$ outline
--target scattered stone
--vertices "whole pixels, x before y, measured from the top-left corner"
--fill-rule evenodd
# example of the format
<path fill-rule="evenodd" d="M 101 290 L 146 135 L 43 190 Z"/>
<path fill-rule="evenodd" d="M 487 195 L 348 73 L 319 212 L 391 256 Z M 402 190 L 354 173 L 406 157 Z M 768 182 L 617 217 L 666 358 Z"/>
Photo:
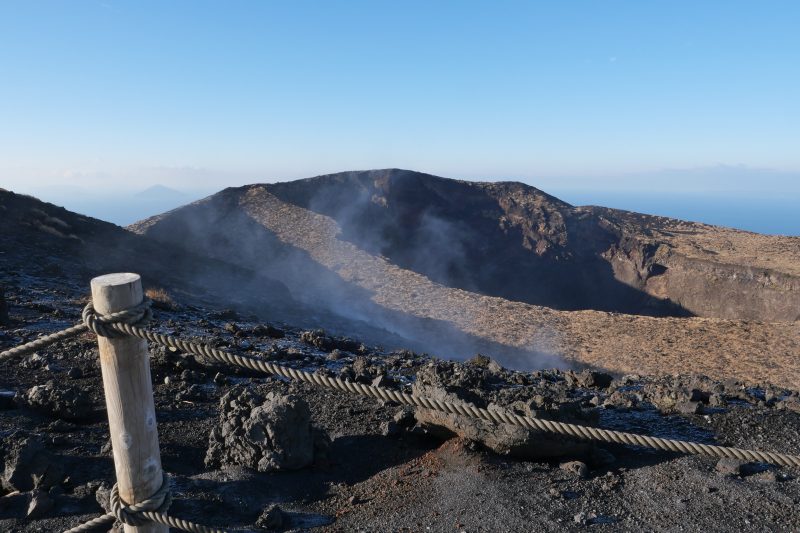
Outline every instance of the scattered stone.
<path fill-rule="evenodd" d="M 37 489 L 31 493 L 30 501 L 25 518 L 32 519 L 38 519 L 50 513 L 55 508 L 55 502 L 47 492 Z"/>
<path fill-rule="evenodd" d="M 252 330 L 252 334 L 263 337 L 276 338 L 285 338 L 285 332 L 278 328 L 274 327 L 270 325 L 256 325 Z"/>
<path fill-rule="evenodd" d="M 547 390 L 548 396 L 537 400 L 537 389 L 506 389 L 495 394 L 498 377 L 475 365 L 466 365 L 445 361 L 433 361 L 420 369 L 412 388 L 413 393 L 426 396 L 436 400 L 457 403 L 470 403 L 490 410 L 499 409 L 516 411 L 526 416 L 536 416 L 567 421 L 586 423 L 582 417 L 581 400 L 569 399 L 563 391 Z M 559 436 L 546 434 L 507 424 L 499 424 L 464 416 L 417 408 L 414 414 L 417 422 L 416 432 L 427 433 L 435 437 L 446 439 L 455 435 L 467 440 L 472 440 L 497 453 L 523 459 L 544 459 L 567 456 L 583 456 L 588 450 L 590 445 Z"/>
<path fill-rule="evenodd" d="M 100 449 L 100 454 L 104 456 L 110 456 L 112 455 L 113 447 L 111 439 L 107 439 L 106 441 Z"/>
<path fill-rule="evenodd" d="M 401 428 L 396 422 L 392 421 L 388 421 L 381 424 L 381 435 L 390 438 L 399 436 L 401 432 Z"/>
<path fill-rule="evenodd" d="M 590 370 L 585 370 L 577 374 L 573 372 L 567 373 L 567 379 L 578 386 L 586 388 L 595 388 L 604 389 L 609 387 L 613 381 L 613 377 L 609 374 Z"/>
<path fill-rule="evenodd" d="M 240 319 L 239 314 L 235 311 L 231 309 L 224 309 L 219 311 L 211 313 L 209 317 L 213 319 L 235 321 Z"/>
<path fill-rule="evenodd" d="M 193 370 L 185 369 L 187 370 L 183 370 L 180 376 L 181 381 L 189 383 L 200 383 L 205 381 L 205 377 L 203 373 Z"/>
<path fill-rule="evenodd" d="M 53 379 L 42 385 L 37 385 L 28 390 L 23 399 L 25 405 L 36 411 L 53 417 L 71 421 L 85 421 L 93 416 L 93 405 L 90 397 L 84 389 L 64 384 L 58 385 Z"/>
<path fill-rule="evenodd" d="M 109 512 L 111 508 L 110 504 L 111 486 L 104 482 L 102 482 L 97 488 L 95 494 L 95 498 L 97 502 L 100 506 L 105 512 Z"/>
<path fill-rule="evenodd" d="M 336 361 L 341 359 L 345 357 L 344 353 L 338 349 L 334 349 L 327 355 L 326 359 L 330 361 Z"/>
<path fill-rule="evenodd" d="M 256 521 L 257 526 L 267 530 L 277 530 L 282 528 L 284 523 L 284 514 L 281 508 L 276 504 L 271 504 L 265 509 Z"/>
<path fill-rule="evenodd" d="M 47 366 L 48 360 L 36 352 L 29 355 L 22 361 L 21 366 L 28 369 L 38 369 Z"/>
<path fill-rule="evenodd" d="M 369 361 L 366 357 L 360 356 L 355 358 L 352 367 L 355 376 L 355 380 L 364 383 L 371 383 L 373 379 Z"/>
<path fill-rule="evenodd" d="M 675 411 L 682 414 L 703 414 L 703 403 L 696 401 L 684 401 L 676 404 L 675 407 Z"/>
<path fill-rule="evenodd" d="M 223 386 L 227 384 L 228 380 L 226 376 L 219 372 L 217 372 L 213 378 L 213 382 L 218 386 Z"/>
<path fill-rule="evenodd" d="M 208 393 L 204 386 L 196 384 L 193 384 L 180 390 L 175 397 L 177 401 L 195 401 L 200 402 L 208 400 Z"/>
<path fill-rule="evenodd" d="M 482 354 L 477 354 L 466 362 L 476 367 L 485 369 L 492 373 L 500 373 L 504 371 L 504 368 L 496 361 L 489 357 Z"/>
<path fill-rule="evenodd" d="M 305 331 L 300 334 L 299 340 L 304 343 L 325 352 L 330 352 L 334 349 L 355 353 L 361 352 L 361 343 L 352 339 L 344 337 L 334 337 L 326 335 L 324 330 L 319 329 L 315 330 Z"/>
<path fill-rule="evenodd" d="M 264 397 L 246 387 L 237 386 L 220 399 L 220 412 L 218 425 L 211 430 L 206 458 L 207 466 L 226 465 L 245 466 L 263 472 L 304 468 L 315 461 L 315 452 L 321 452 L 328 438 L 312 426 L 308 404 L 298 396 L 270 393 Z"/>
<path fill-rule="evenodd" d="M 721 458 L 717 463 L 715 467 L 716 471 L 721 474 L 726 475 L 736 476 L 741 474 L 741 469 L 744 462 L 740 460 L 732 458 Z"/>
<path fill-rule="evenodd" d="M 48 426 L 48 431 L 56 433 L 66 433 L 74 431 L 79 427 L 75 424 L 71 423 L 64 420 L 59 419 L 54 421 Z"/>
<path fill-rule="evenodd" d="M 36 488 L 47 489 L 61 482 L 64 477 L 64 472 L 59 463 L 52 454 L 45 449 L 43 439 L 36 435 L 30 435 L 22 431 L 12 432 L 0 432 L 0 457 L 4 457 L 4 470 L 0 479 L 2 488 L 8 491 L 28 492 Z"/>
<path fill-rule="evenodd" d="M 560 469 L 569 472 L 573 474 L 580 479 L 587 479 L 589 472 L 589 470 L 586 464 L 580 461 L 573 461 L 560 464 Z"/>

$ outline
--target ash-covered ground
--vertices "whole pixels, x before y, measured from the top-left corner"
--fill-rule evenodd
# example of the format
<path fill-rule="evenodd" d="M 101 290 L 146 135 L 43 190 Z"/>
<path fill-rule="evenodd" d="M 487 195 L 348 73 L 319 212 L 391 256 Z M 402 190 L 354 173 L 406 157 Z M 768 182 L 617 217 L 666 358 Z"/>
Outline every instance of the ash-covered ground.
<path fill-rule="evenodd" d="M 415 414 L 396 405 L 217 366 L 154 345 L 150 348 L 163 466 L 173 479 L 172 514 L 205 524 L 249 530 L 388 531 L 551 531 L 594 529 L 634 531 L 787 531 L 800 529 L 800 471 L 609 445 L 592 445 L 420 411 Z M 165 301 L 157 305 L 154 329 L 268 358 L 286 365 L 337 375 L 348 379 L 509 409 L 523 414 L 673 438 L 789 453 L 800 450 L 800 397 L 796 391 L 688 376 L 652 378 L 550 370 L 515 373 L 480 355 L 460 364 L 408 351 L 388 352 L 355 340 L 267 321 L 233 311 Z M 28 355 L 0 362 L 0 495 L 0 531 L 57 531 L 101 514 L 114 476 L 95 339 L 89 334 Z M 61 280 L 18 273 L 3 279 L 8 318 L 1 315 L 0 350 L 77 322 L 87 291 Z"/>

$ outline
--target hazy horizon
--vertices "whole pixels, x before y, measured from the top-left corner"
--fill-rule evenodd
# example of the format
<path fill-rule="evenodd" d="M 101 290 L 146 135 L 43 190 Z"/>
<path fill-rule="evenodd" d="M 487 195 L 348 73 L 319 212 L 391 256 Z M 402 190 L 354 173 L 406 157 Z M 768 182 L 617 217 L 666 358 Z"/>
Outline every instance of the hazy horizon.
<path fill-rule="evenodd" d="M 473 181 L 521 181 L 574 205 L 596 205 L 729 227 L 766 234 L 800 236 L 800 218 L 796 214 L 800 199 L 800 173 L 793 185 L 779 189 L 770 180 L 775 174 L 763 171 L 756 180 L 742 180 L 742 173 L 746 177 L 756 169 L 719 167 L 715 169 L 684 169 L 633 175 L 600 178 L 562 177 L 519 178 L 505 177 L 478 179 Z M 30 195 L 76 212 L 123 226 L 209 196 L 226 187 L 287 181 L 292 178 L 247 179 L 235 183 L 222 180 L 202 188 L 183 187 L 179 184 L 153 183 L 143 189 L 129 180 L 126 187 L 98 187 L 61 184 L 43 187 L 32 184 L 10 189 L 15 192 Z M 461 176 L 442 176 L 455 179 L 466 179 Z"/>

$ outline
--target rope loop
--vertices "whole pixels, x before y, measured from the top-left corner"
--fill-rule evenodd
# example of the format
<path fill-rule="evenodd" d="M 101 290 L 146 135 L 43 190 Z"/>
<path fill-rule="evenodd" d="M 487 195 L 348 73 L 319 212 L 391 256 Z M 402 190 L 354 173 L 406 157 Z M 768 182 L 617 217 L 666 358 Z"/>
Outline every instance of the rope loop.
<path fill-rule="evenodd" d="M 152 496 L 138 503 L 130 505 L 125 504 L 121 499 L 119 495 L 118 485 L 115 483 L 111 491 L 110 500 L 111 513 L 122 523 L 131 526 L 142 526 L 153 521 L 144 515 L 144 513 L 166 513 L 172 502 L 172 497 L 170 489 L 168 476 L 164 472 L 161 486 Z"/>
<path fill-rule="evenodd" d="M 125 324 L 131 326 L 143 326 L 150 322 L 152 318 L 151 301 L 146 298 L 141 304 L 121 311 L 104 315 L 98 315 L 95 310 L 92 302 L 87 303 L 82 312 L 82 318 L 83 322 L 88 328 L 99 336 L 111 338 L 119 338 L 128 336 L 128 334 L 111 327 L 116 324 Z"/>

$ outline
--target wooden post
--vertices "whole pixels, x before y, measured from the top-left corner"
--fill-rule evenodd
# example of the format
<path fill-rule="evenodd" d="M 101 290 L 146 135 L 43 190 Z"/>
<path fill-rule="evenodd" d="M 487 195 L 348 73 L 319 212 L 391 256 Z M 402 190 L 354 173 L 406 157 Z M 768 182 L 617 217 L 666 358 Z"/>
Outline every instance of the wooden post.
<path fill-rule="evenodd" d="M 98 336 L 100 359 L 117 482 L 121 500 L 128 504 L 137 503 L 153 495 L 162 485 L 162 471 L 149 361 L 148 347 L 146 341 L 133 337 L 109 338 Z M 98 316 L 124 310 L 139 304 L 144 300 L 140 275 L 130 273 L 117 273 L 94 278 L 91 282 L 93 304 Z M 169 531 L 167 526 L 152 523 L 141 527 L 125 526 L 125 533 L 160 533 Z"/>

